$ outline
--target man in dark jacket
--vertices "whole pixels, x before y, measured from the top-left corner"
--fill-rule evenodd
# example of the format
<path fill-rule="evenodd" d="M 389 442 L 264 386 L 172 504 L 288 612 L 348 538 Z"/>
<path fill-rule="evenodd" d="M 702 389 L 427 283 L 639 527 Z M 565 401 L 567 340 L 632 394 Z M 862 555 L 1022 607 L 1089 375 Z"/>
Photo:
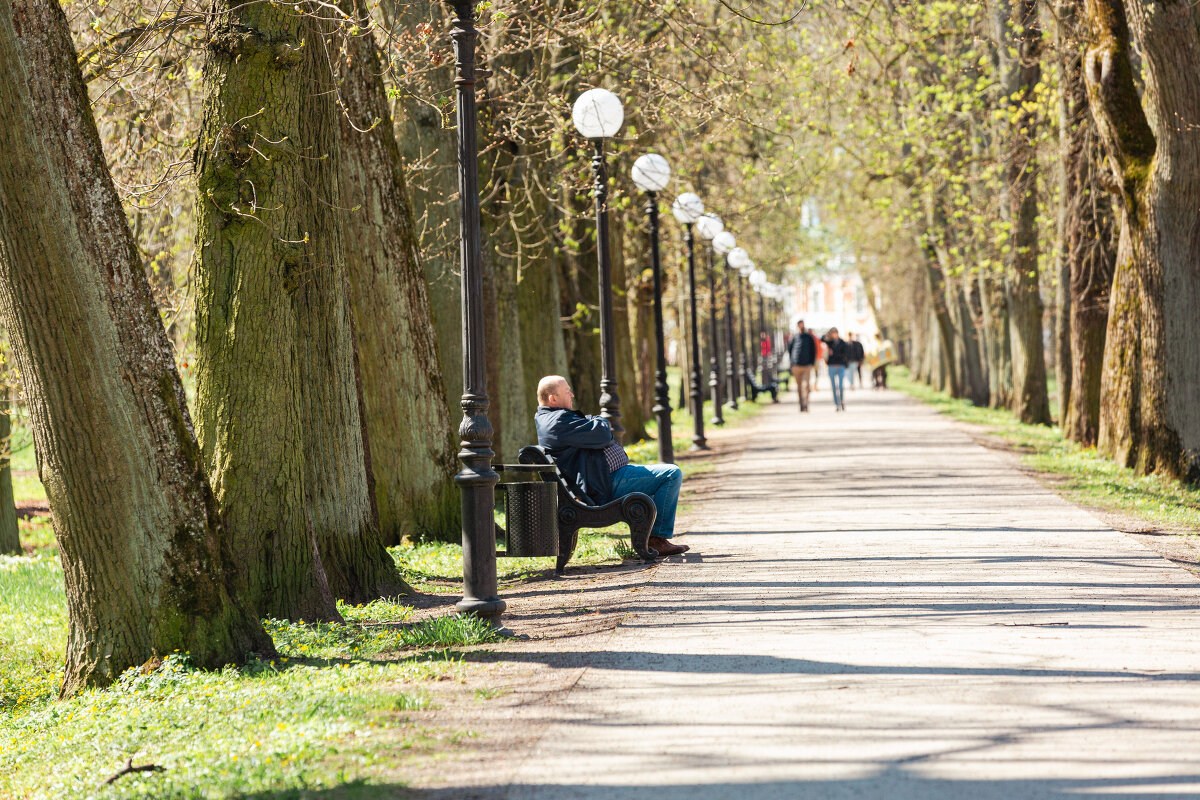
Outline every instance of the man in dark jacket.
<path fill-rule="evenodd" d="M 635 492 L 645 493 L 653 499 L 657 510 L 657 518 L 648 543 L 663 556 L 680 554 L 689 550 L 688 546 L 671 543 L 683 473 L 677 466 L 668 464 L 638 465 L 631 464 L 622 446 L 614 440 L 608 421 L 599 416 L 588 416 L 574 410 L 574 396 L 566 379 L 560 376 L 546 376 L 539 382 L 538 405 L 535 421 L 539 444 L 547 450 L 566 479 L 594 503 L 599 505 Z"/>
<path fill-rule="evenodd" d="M 862 387 L 861 365 L 865 358 L 865 349 L 862 343 L 854 333 L 848 333 L 847 340 L 850 350 L 850 356 L 847 371 L 850 387 L 853 389 Z"/>
<path fill-rule="evenodd" d="M 807 412 L 810 389 L 810 381 L 818 352 L 817 338 L 807 330 L 804 321 L 800 319 L 797 323 L 797 332 L 788 343 L 788 349 L 791 371 L 796 384 L 799 398 L 800 411 Z"/>

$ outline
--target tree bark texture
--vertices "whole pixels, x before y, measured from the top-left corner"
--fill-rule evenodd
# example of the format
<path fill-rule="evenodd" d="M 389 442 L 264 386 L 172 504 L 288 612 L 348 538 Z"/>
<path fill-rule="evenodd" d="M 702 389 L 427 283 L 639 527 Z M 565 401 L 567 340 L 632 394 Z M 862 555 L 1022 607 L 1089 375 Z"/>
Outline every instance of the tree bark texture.
<path fill-rule="evenodd" d="M 359 26 L 364 33 L 348 38 L 341 85 L 341 167 L 342 227 L 362 382 L 363 401 L 380 529 L 386 544 L 397 544 L 406 535 L 421 539 L 457 541 L 461 533 L 459 492 L 452 482 L 456 466 L 453 438 L 424 272 L 421 265 L 404 172 L 382 78 L 380 54 L 367 21 Z M 360 1 L 346 10 L 364 20 L 368 19 Z"/>
<path fill-rule="evenodd" d="M 628 286 L 629 276 L 636 262 L 637 246 L 626 235 L 628 228 L 622 212 L 610 206 L 609 214 L 613 217 L 610 231 L 612 260 L 611 279 L 615 357 L 619 396 L 621 400 L 621 422 L 625 429 L 624 441 L 631 444 L 646 439 L 648 435 L 646 427 L 647 415 L 641 402 L 636 370 L 633 359 L 634 345 Z M 638 210 L 633 206 L 634 214 Z"/>
<path fill-rule="evenodd" d="M 204 80 L 206 95 L 201 134 L 196 150 L 198 185 L 196 366 L 200 443 L 223 514 L 236 532 L 240 586 L 261 614 L 284 618 L 338 619 L 332 592 L 357 599 L 373 593 L 373 562 L 383 555 L 374 527 L 356 385 L 346 276 L 339 230 L 338 147 L 330 32 L 316 5 L 237 4 L 220 0 L 213 5 Z"/>
<path fill-rule="evenodd" d="M 646 269 L 637 269 L 631 272 L 629 294 L 629 313 L 631 322 L 632 358 L 638 389 L 637 396 L 644 420 L 653 419 L 655 387 L 656 351 L 653 286 L 650 271 Z M 664 286 L 664 311 L 669 300 Z M 664 327 L 664 351 L 667 344 Z"/>
<path fill-rule="evenodd" d="M 1041 79 L 1040 59 L 1042 38 L 1037 17 L 1036 0 L 1013 0 L 1000 42 L 1004 86 L 1008 103 L 1008 127 L 1003 157 L 1008 204 L 1009 248 L 1006 259 L 1006 285 L 1011 333 L 1012 373 L 1012 409 L 1020 420 L 1027 423 L 1051 424 L 1043 336 L 1044 324 L 1044 305 L 1039 290 L 1037 213 L 1038 193 L 1038 171 L 1034 141 L 1034 133 L 1038 122 L 1035 111 L 1036 87 Z"/>
<path fill-rule="evenodd" d="M 1066 329 L 1068 348 L 1059 388 L 1064 398 L 1061 425 L 1065 437 L 1085 445 L 1094 445 L 1098 439 L 1101 399 L 1101 383 L 1110 296 L 1116 252 L 1111 201 L 1100 179 L 1106 164 L 1094 121 L 1090 115 L 1083 68 L 1082 0 L 1067 0 L 1057 5 L 1056 16 L 1059 24 L 1062 107 L 1062 132 L 1060 137 L 1062 178 L 1060 256 L 1064 265 L 1065 278 L 1062 327 Z"/>
<path fill-rule="evenodd" d="M 598 311 L 591 299 L 598 298 L 594 224 L 590 219 L 589 198 L 575 194 L 568 188 L 566 203 L 571 212 L 567 236 L 559 232 L 560 245 L 558 262 L 563 290 L 560 300 L 561 313 L 564 320 L 564 338 L 568 367 L 567 374 L 576 396 L 576 407 L 591 413 L 598 413 L 601 364 L 598 333 L 599 327 Z"/>
<path fill-rule="evenodd" d="M 55 0 L 0 4 L 0 158 L 0 315 L 9 333 L 29 401 L 40 477 L 47 490 L 64 570 L 69 626 L 63 696 L 89 686 L 110 684 L 126 669 L 178 650 L 189 651 L 193 663 L 208 668 L 242 660 L 248 652 L 273 653 L 272 645 L 250 608 L 231 592 L 232 549 L 206 478 L 171 350 L 105 160 L 65 16 Z"/>
<path fill-rule="evenodd" d="M 393 105 L 397 142 L 403 162 L 422 267 L 425 275 L 446 398 L 448 418 L 453 421 L 461 420 L 463 387 L 462 310 L 459 257 L 458 166 L 453 97 L 453 58 L 449 58 L 440 66 L 431 66 L 425 83 L 433 90 L 427 93 L 446 98 L 440 107 L 401 88 Z M 441 31 L 445 26 L 447 5 L 440 0 L 415 0 L 411 2 L 388 1 L 381 4 L 393 31 L 407 34 L 424 22 Z M 449 39 L 444 39 L 446 49 L 449 53 Z"/>
<path fill-rule="evenodd" d="M 1200 139 L 1195 132 L 1200 120 L 1200 27 L 1194 5 L 1176 0 L 1148 5 L 1131 1 L 1125 8 L 1115 0 L 1088 0 L 1086 8 L 1094 39 L 1085 57 L 1085 74 L 1091 106 L 1121 201 L 1121 228 L 1110 307 L 1102 391 L 1100 448 L 1142 472 L 1161 472 L 1194 481 L 1200 480 L 1200 342 L 1195 313 L 1200 304 L 1200 169 Z M 1144 88 L 1139 99 L 1131 57 L 1133 43 L 1138 47 Z"/>

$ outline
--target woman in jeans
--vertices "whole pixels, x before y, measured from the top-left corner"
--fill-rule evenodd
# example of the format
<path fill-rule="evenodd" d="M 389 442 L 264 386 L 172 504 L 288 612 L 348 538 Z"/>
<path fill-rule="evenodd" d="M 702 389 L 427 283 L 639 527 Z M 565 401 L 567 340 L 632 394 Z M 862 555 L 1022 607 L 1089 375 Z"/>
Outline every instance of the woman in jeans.
<path fill-rule="evenodd" d="M 826 366 L 832 387 L 833 397 L 837 411 L 845 411 L 843 399 L 844 383 L 846 370 L 850 359 L 850 346 L 846 341 L 841 339 L 836 327 L 830 329 L 822 340 L 828 346 L 828 353 L 826 359 Z"/>

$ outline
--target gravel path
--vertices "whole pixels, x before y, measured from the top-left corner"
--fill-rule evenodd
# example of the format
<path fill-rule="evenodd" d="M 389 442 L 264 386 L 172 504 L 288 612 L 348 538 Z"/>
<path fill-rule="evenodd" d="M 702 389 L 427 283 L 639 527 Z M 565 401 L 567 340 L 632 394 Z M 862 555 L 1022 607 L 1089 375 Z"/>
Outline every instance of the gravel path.
<path fill-rule="evenodd" d="M 1200 584 L 1191 575 L 1056 496 L 1012 467 L 1007 457 L 976 444 L 951 421 L 895 393 L 847 392 L 848 413 L 833 413 L 826 385 L 807 415 L 798 414 L 794 397 L 766 411 L 745 433 L 751 438 L 732 475 L 694 511 L 687 561 L 663 564 L 641 594 L 641 607 L 594 653 L 575 688 L 545 710 L 552 719 L 506 792 L 509 800 L 653 798 L 657 800 L 793 798 L 1200 798 Z"/>

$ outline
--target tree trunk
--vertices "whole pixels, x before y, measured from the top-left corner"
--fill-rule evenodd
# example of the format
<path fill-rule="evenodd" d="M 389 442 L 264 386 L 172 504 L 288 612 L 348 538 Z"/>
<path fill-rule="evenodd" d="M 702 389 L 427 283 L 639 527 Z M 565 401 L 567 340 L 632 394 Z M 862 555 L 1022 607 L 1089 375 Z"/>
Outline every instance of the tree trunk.
<path fill-rule="evenodd" d="M 987 353 L 989 384 L 989 408 L 1007 408 L 1010 402 L 1012 382 L 1011 378 L 1012 366 L 1007 300 L 997 279 L 981 271 L 978 278 L 983 327 L 987 334 Z"/>
<path fill-rule="evenodd" d="M 689 383 L 691 370 L 690 353 L 689 327 L 691 323 L 688 317 L 687 294 L 684 284 L 686 278 L 683 274 L 684 267 L 680 270 L 675 297 L 676 325 L 675 329 L 676 353 L 676 359 L 680 378 L 675 407 L 677 409 L 689 409 L 690 396 Z"/>
<path fill-rule="evenodd" d="M 1094 445 L 1098 439 L 1102 372 L 1115 251 L 1110 200 L 1100 180 L 1104 156 L 1088 107 L 1087 90 L 1083 76 L 1081 0 L 1068 0 L 1057 5 L 1055 15 L 1059 25 L 1062 108 L 1063 125 L 1060 140 L 1063 176 L 1060 250 L 1066 276 L 1063 309 L 1069 350 L 1059 389 L 1063 394 L 1062 429 L 1066 437 L 1085 445 Z"/>
<path fill-rule="evenodd" d="M 536 408 L 536 388 L 541 378 L 552 374 L 565 375 L 568 371 L 560 305 L 562 294 L 549 231 L 543 229 L 547 217 L 557 219 L 557 213 L 547 196 L 539 190 L 539 181 L 526 179 L 532 161 L 527 155 L 515 168 L 506 185 L 506 206 L 510 209 L 511 223 L 516 229 L 534 231 L 535 243 L 515 242 L 511 258 L 515 277 L 515 295 L 519 320 L 521 363 L 524 396 L 528 399 L 530 412 Z"/>
<path fill-rule="evenodd" d="M 336 538 L 369 539 L 372 521 L 353 368 L 342 246 L 338 233 L 337 124 L 331 91 L 323 89 L 333 78 L 325 52 L 329 30 L 314 5 L 237 4 L 220 0 L 214 4 L 204 79 L 207 94 L 196 155 L 198 183 L 196 366 L 199 438 L 221 510 L 235 531 L 240 590 L 261 614 L 282 618 L 338 619 L 320 552 L 330 553 Z M 333 587 L 343 594 L 352 578 L 352 564 L 329 564 Z"/>
<path fill-rule="evenodd" d="M 9 385 L 7 363 L 0 367 L 0 554 L 18 554 L 22 552 L 19 535 L 19 527 L 14 500 L 11 464 L 11 397 Z"/>
<path fill-rule="evenodd" d="M 1121 199 L 1121 231 L 1112 293 L 1102 389 L 1100 448 L 1142 472 L 1160 472 L 1194 481 L 1200 480 L 1200 331 L 1196 325 L 1196 310 L 1200 305 L 1200 219 L 1195 212 L 1200 200 L 1200 139 L 1193 128 L 1200 116 L 1200 32 L 1193 5 L 1176 0 L 1146 6 L 1131 2 L 1127 12 L 1117 0 L 1089 0 L 1087 7 L 1094 43 L 1086 55 L 1085 73 L 1091 105 Z M 1132 66 L 1130 28 L 1139 53 L 1144 90 L 1139 100 Z"/>
<path fill-rule="evenodd" d="M 367 432 L 380 530 L 386 544 L 397 544 L 405 536 L 442 541 L 457 541 L 461 534 L 459 493 L 452 480 L 457 468 L 453 440 L 455 429 L 449 414 L 426 284 L 414 231 L 406 183 L 381 73 L 380 55 L 372 34 L 364 33 L 348 39 L 348 60 L 343 64 L 341 132 L 342 161 L 341 166 L 342 225 L 357 340 Z M 361 0 L 347 10 L 364 20 L 359 30 L 371 31 Z"/>
<path fill-rule="evenodd" d="M 536 391 L 528 391 L 524 379 L 520 310 L 517 299 L 517 264 L 510 259 L 503 260 L 496 258 L 498 328 L 498 373 L 500 378 L 492 389 L 496 408 L 503 422 L 503 439 L 498 439 L 495 448 L 498 462 L 515 463 L 520 447 L 537 443 L 533 420 L 537 404 Z"/>
<path fill-rule="evenodd" d="M 182 649 L 201 668 L 241 661 L 248 652 L 274 653 L 256 617 L 231 591 L 231 542 L 207 482 L 172 353 L 105 160 L 65 16 L 54 0 L 31 0 L 0 8 L 0 162 L 0 316 L 12 339 L 31 410 L 40 478 L 46 486 L 64 570 L 69 626 L 63 696 L 88 686 L 110 684 L 127 668 Z"/>
<path fill-rule="evenodd" d="M 943 288 L 945 278 L 937 262 L 936 249 L 927 236 L 923 246 L 925 286 L 930 308 L 930 318 L 933 323 L 930 344 L 936 345 L 936 358 L 930 363 L 934 385 L 956 397 L 961 397 L 961 385 L 954 361 L 954 327 L 946 303 L 946 295 Z"/>
<path fill-rule="evenodd" d="M 632 356 L 642 416 L 647 421 L 653 419 L 653 412 L 655 392 L 656 346 L 654 314 L 653 284 L 648 270 L 635 270 L 631 275 L 631 283 L 629 291 L 629 310 L 633 351 Z M 664 353 L 666 348 L 666 319 L 664 319 Z M 664 312 L 668 299 L 664 296 Z"/>
<path fill-rule="evenodd" d="M 455 434 L 462 415 L 463 376 L 461 280 L 460 273 L 457 142 L 454 128 L 453 81 L 453 59 L 448 58 L 442 65 L 427 65 L 421 95 L 447 98 L 440 108 L 400 87 L 393 108 L 398 146 L 402 157 L 418 247 L 425 276 L 448 412 Z M 430 24 L 436 30 L 444 30 L 447 5 L 439 0 L 386 1 L 379 6 L 389 18 L 389 26 L 396 35 L 407 37 L 421 24 Z"/>
<path fill-rule="evenodd" d="M 568 367 L 567 374 L 576 396 L 576 407 L 591 413 L 599 413 L 599 384 L 601 369 L 598 329 L 598 315 L 594 303 L 598 295 L 595 244 L 595 226 L 587 213 L 589 197 L 575 194 L 569 187 L 565 203 L 570 212 L 569 235 L 560 239 L 558 262 L 563 290 L 560 300 L 562 316 L 566 322 L 564 337 Z"/>
<path fill-rule="evenodd" d="M 1003 155 L 1007 193 L 1007 220 L 1010 226 L 1005 282 L 1011 333 L 1012 370 L 1012 410 L 1023 423 L 1051 424 L 1043 337 L 1044 325 L 1044 305 L 1040 295 L 1038 273 L 1038 234 L 1037 227 L 1038 175 L 1034 139 L 1036 127 L 1036 88 L 1040 80 L 1041 37 L 1035 0 L 1013 0 L 1000 41 L 1005 96 L 1010 99 L 1006 148 Z"/>
<path fill-rule="evenodd" d="M 628 284 L 629 274 L 634 268 L 636 247 L 632 247 L 626 235 L 628 228 L 620 211 L 610 207 L 609 212 L 612 218 L 610 230 L 612 260 L 611 283 L 614 334 L 613 338 L 618 386 L 618 394 L 621 399 L 621 423 L 625 429 L 624 442 L 628 445 L 647 438 L 646 422 L 647 416 L 641 403 L 636 371 L 633 359 L 633 330 L 631 326 Z"/>

